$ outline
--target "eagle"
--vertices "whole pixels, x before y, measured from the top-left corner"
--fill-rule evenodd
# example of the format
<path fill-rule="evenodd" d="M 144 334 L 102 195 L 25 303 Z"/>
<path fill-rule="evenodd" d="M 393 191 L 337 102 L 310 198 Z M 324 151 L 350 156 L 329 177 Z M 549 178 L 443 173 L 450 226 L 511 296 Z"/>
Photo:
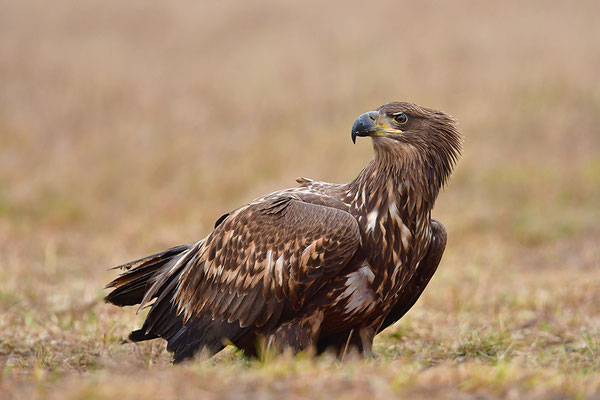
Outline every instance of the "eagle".
<path fill-rule="evenodd" d="M 183 245 L 116 267 L 124 272 L 105 287 L 112 289 L 104 300 L 118 306 L 138 305 L 149 310 L 142 327 L 128 334 L 132 342 L 163 338 L 175 363 L 191 358 L 201 349 L 212 356 L 231 343 L 251 357 L 260 354 L 258 343 L 280 350 L 325 352 L 331 350 L 342 356 L 349 348 L 371 357 L 374 337 L 385 328 L 397 321 L 413 306 L 436 271 L 446 245 L 447 234 L 443 225 L 430 217 L 439 192 L 449 178 L 461 152 L 462 137 L 453 118 L 443 112 L 406 102 L 392 102 L 359 116 L 351 128 L 351 139 L 370 136 L 375 156 L 355 179 L 344 185 L 297 177 L 298 186 L 262 196 L 218 218 L 212 231 L 200 241 Z"/>

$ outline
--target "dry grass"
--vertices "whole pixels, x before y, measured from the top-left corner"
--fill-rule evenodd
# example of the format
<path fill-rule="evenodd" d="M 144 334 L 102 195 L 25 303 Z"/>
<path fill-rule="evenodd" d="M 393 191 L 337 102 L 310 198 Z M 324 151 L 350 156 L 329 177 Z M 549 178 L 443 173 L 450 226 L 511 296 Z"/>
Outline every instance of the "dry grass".
<path fill-rule="evenodd" d="M 89 1 L 1 1 L 0 27 L 0 398 L 330 398 L 394 398 L 598 398 L 600 394 L 600 79 L 600 33 L 598 1 L 563 2 L 405 2 L 205 2 Z M 352 146 L 348 130 L 355 116 L 389 100 L 409 100 L 448 111 L 459 119 L 466 138 L 464 157 L 434 213 L 449 229 L 449 245 L 440 269 L 417 306 L 376 340 L 377 359 L 373 361 L 281 357 L 259 361 L 246 360 L 231 349 L 213 360 L 172 367 L 162 344 L 120 345 L 121 338 L 143 319 L 131 310 L 121 310 L 102 304 L 103 285 L 115 275 L 107 267 L 173 245 L 201 238 L 220 214 L 266 191 L 292 185 L 298 175 L 340 182 L 351 180 L 372 155 L 367 141 Z"/>

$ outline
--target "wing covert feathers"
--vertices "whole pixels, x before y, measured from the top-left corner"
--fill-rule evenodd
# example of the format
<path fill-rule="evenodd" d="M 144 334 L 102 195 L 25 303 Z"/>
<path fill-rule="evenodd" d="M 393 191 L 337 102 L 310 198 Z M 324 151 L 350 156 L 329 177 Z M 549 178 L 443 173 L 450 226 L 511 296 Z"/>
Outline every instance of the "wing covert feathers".
<path fill-rule="evenodd" d="M 279 318 L 285 307 L 297 310 L 332 276 L 338 273 L 354 255 L 359 244 L 360 236 L 357 221 L 347 212 L 331 207 L 306 203 L 291 197 L 279 197 L 248 205 L 235 211 L 222 221 L 188 262 L 183 271 L 175 295 L 175 302 L 185 321 L 202 316 L 229 322 L 238 321 L 241 327 L 252 325 L 260 327 Z"/>

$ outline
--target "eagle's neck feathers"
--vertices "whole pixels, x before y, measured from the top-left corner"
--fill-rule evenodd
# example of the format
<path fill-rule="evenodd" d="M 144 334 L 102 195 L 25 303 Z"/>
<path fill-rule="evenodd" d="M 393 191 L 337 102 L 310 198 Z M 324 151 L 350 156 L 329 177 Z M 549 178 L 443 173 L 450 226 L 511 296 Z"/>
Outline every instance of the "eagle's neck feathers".
<path fill-rule="evenodd" d="M 391 205 L 397 207 L 403 220 L 408 224 L 419 216 L 429 216 L 441 187 L 445 179 L 433 166 L 433 162 L 425 157 L 415 148 L 403 148 L 402 152 L 390 147 L 381 148 L 375 145 L 375 157 L 361 172 L 357 178 L 348 185 L 348 194 L 351 199 L 351 207 L 367 215 L 375 209 L 382 209 Z"/>
<path fill-rule="evenodd" d="M 363 243 L 374 245 L 364 247 L 377 249 L 376 253 L 367 255 L 370 267 L 375 270 L 375 286 L 384 294 L 395 293 L 406 279 L 410 278 L 427 249 L 431 238 L 431 212 L 440 189 L 445 179 L 433 168 L 430 160 L 422 156 L 424 152 L 404 146 L 400 151 L 391 146 L 382 147 L 375 145 L 375 157 L 359 175 L 356 179 L 349 184 L 347 194 L 351 209 L 357 218 L 362 229 Z"/>

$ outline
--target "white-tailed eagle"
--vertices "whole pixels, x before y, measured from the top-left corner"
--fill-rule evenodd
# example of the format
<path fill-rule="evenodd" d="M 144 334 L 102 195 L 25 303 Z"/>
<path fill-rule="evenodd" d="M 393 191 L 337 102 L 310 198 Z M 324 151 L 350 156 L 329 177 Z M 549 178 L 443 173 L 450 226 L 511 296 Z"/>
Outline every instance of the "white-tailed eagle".
<path fill-rule="evenodd" d="M 352 127 L 352 138 L 367 136 L 372 139 L 375 157 L 351 183 L 333 184 L 302 178 L 297 179 L 299 186 L 265 195 L 219 218 L 213 231 L 200 241 L 176 247 L 118 267 L 125 272 L 106 286 L 113 289 L 105 300 L 119 306 L 134 305 L 151 306 L 142 328 L 134 331 L 128 337 L 134 342 L 164 337 L 176 363 L 203 349 L 215 354 L 231 342 L 248 354 L 256 354 L 259 339 L 268 344 L 297 351 L 313 348 L 320 352 L 330 348 L 340 353 L 350 347 L 370 355 L 375 334 L 399 319 L 413 306 L 437 268 L 446 244 L 446 229 L 430 215 L 440 189 L 448 179 L 460 154 L 462 139 L 453 119 L 444 113 L 405 102 L 393 102 L 359 116 Z"/>

